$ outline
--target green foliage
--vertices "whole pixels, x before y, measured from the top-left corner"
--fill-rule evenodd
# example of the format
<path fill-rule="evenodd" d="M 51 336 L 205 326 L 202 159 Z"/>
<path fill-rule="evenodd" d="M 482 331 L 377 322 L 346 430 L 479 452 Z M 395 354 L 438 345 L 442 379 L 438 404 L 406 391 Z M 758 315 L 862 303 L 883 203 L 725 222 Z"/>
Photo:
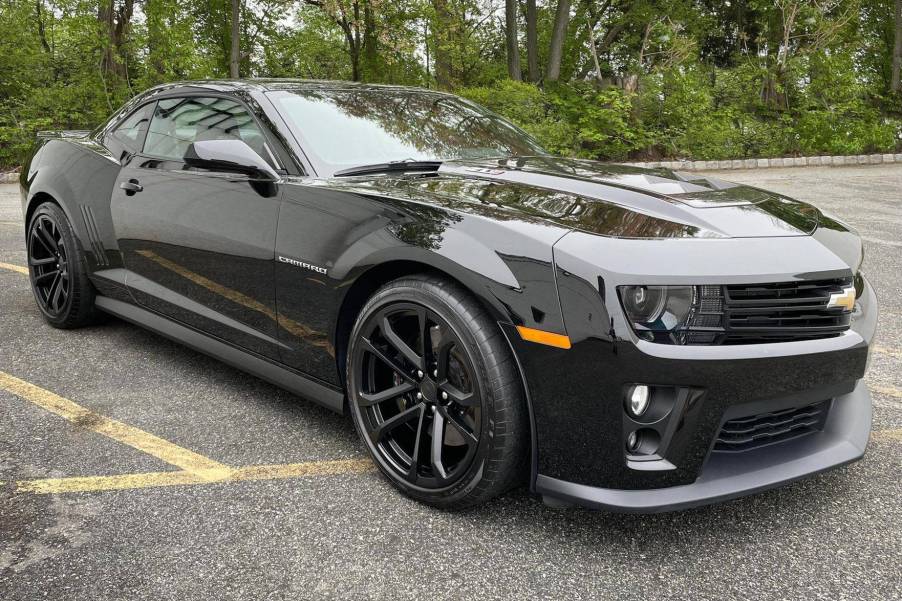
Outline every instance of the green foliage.
<path fill-rule="evenodd" d="M 603 4 L 572 1 L 559 83 L 534 84 L 508 80 L 500 0 L 240 0 L 239 61 L 241 76 L 343 79 L 444 88 L 456 91 L 517 123 L 554 153 L 602 160 L 677 158 L 718 159 L 805 154 L 899 152 L 902 148 L 902 94 L 891 92 L 894 0 L 737 0 L 727 3 L 686 0 L 612 0 Z M 131 96 L 150 86 L 167 81 L 226 77 L 229 71 L 231 0 L 2 0 L 0 8 L 0 169 L 18 165 L 40 129 L 91 129 Z M 557 0 L 538 0 L 536 49 L 541 73 L 547 63 Z M 521 66 L 526 73 L 525 15 L 520 15 Z M 106 6 L 113 9 L 112 29 L 101 17 Z"/>

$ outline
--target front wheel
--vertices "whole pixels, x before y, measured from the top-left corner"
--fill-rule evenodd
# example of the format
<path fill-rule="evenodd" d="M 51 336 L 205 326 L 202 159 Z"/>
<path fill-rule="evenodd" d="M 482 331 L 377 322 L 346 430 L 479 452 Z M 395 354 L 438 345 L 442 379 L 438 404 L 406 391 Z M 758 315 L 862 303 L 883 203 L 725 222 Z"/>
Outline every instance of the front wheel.
<path fill-rule="evenodd" d="M 458 509 L 481 503 L 524 481 L 528 455 L 528 421 L 521 380 L 509 348 L 498 325 L 466 290 L 454 283 L 436 277 L 414 276 L 391 282 L 375 293 L 361 312 L 352 333 L 347 356 L 347 386 L 350 409 L 356 427 L 380 470 L 393 484 L 413 498 L 440 507 Z"/>

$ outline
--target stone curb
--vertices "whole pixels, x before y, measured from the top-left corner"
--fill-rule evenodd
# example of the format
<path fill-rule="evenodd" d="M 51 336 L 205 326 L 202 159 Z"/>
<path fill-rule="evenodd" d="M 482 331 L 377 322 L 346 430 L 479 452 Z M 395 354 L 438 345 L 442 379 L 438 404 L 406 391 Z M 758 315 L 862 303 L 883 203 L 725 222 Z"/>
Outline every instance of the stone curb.
<path fill-rule="evenodd" d="M 717 161 L 691 161 L 687 160 L 647 162 L 633 162 L 624 164 L 633 166 L 649 168 L 664 168 L 677 170 L 694 171 L 777 168 L 815 166 L 842 166 L 893 163 L 902 163 L 902 153 L 890 154 L 891 153 L 879 154 L 838 156 L 822 156 L 746 159 L 721 160 Z"/>
<path fill-rule="evenodd" d="M 0 184 L 8 184 L 17 183 L 19 179 L 19 172 L 15 172 L 0 173 Z"/>

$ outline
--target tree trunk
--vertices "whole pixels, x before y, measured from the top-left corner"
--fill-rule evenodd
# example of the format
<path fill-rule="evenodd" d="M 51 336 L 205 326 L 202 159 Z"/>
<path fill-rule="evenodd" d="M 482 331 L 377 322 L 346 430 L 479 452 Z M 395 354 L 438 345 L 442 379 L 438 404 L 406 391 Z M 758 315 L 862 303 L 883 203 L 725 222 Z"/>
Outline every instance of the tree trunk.
<path fill-rule="evenodd" d="M 891 83 L 891 91 L 898 94 L 902 91 L 902 80 L 899 79 L 902 77 L 902 0 L 895 0 L 895 29 Z"/>
<path fill-rule="evenodd" d="M 376 80 L 377 62 L 378 56 L 376 26 L 374 11 L 371 5 L 372 0 L 365 0 L 364 10 L 363 55 L 363 70 L 364 80 Z"/>
<path fill-rule="evenodd" d="M 518 81 L 522 79 L 520 64 L 518 36 L 517 11 L 517 0 L 505 0 L 505 22 L 506 46 L 508 73 L 510 78 Z"/>
<path fill-rule="evenodd" d="M 36 0 L 36 16 L 40 41 L 44 51 L 50 54 L 51 50 L 50 46 L 47 40 L 45 25 L 43 14 L 43 0 Z"/>
<path fill-rule="evenodd" d="M 124 0 L 117 10 L 115 0 L 101 0 L 98 5 L 97 18 L 106 37 L 102 51 L 101 64 L 102 70 L 106 73 L 125 78 L 127 74 L 126 66 L 121 59 L 120 50 L 124 45 L 129 29 L 131 19 L 133 15 L 134 0 Z"/>
<path fill-rule="evenodd" d="M 240 11 L 241 5 L 240 0 L 231 0 L 231 36 L 229 66 L 229 77 L 237 80 L 240 76 L 239 70 L 240 58 Z"/>
<path fill-rule="evenodd" d="M 559 0 L 556 12 L 549 52 L 549 56 L 545 79 L 547 81 L 557 81 L 560 76 L 560 72 L 564 39 L 565 38 L 570 16 L 570 0 Z"/>
<path fill-rule="evenodd" d="M 433 49 L 436 83 L 438 88 L 447 90 L 452 88 L 452 72 L 450 27 L 452 16 L 448 0 L 431 0 L 435 13 L 435 21 L 431 29 L 433 33 L 434 44 Z"/>
<path fill-rule="evenodd" d="M 154 81 L 162 82 L 166 70 L 164 60 L 164 51 L 166 35 L 165 21 L 162 15 L 163 7 L 159 6 L 161 0 L 147 0 L 145 7 L 145 14 L 147 31 L 148 61 L 153 72 L 158 76 Z"/>
<path fill-rule="evenodd" d="M 536 0 L 526 0 L 526 34 L 528 73 L 528 79 L 532 82 L 538 82 L 540 78 L 539 69 L 538 58 L 537 17 L 537 9 Z"/>

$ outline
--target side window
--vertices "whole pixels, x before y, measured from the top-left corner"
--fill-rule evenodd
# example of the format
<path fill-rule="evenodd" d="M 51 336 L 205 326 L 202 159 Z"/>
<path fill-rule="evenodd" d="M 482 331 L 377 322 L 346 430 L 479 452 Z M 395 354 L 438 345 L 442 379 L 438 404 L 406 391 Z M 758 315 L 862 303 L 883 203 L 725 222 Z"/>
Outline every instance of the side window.
<path fill-rule="evenodd" d="M 226 139 L 236 139 L 244 141 L 271 165 L 273 160 L 266 143 L 264 136 L 251 116 L 242 105 L 234 101 L 222 98 L 188 97 L 163 100 L 158 102 L 151 121 L 144 146 L 144 153 L 153 157 L 174 160 L 182 160 L 191 144 L 196 141 Z"/>
<path fill-rule="evenodd" d="M 135 153 L 140 151 L 144 136 L 151 118 L 154 103 L 149 103 L 136 110 L 117 127 L 105 136 L 104 143 L 117 158 L 121 158 L 124 152 Z"/>

